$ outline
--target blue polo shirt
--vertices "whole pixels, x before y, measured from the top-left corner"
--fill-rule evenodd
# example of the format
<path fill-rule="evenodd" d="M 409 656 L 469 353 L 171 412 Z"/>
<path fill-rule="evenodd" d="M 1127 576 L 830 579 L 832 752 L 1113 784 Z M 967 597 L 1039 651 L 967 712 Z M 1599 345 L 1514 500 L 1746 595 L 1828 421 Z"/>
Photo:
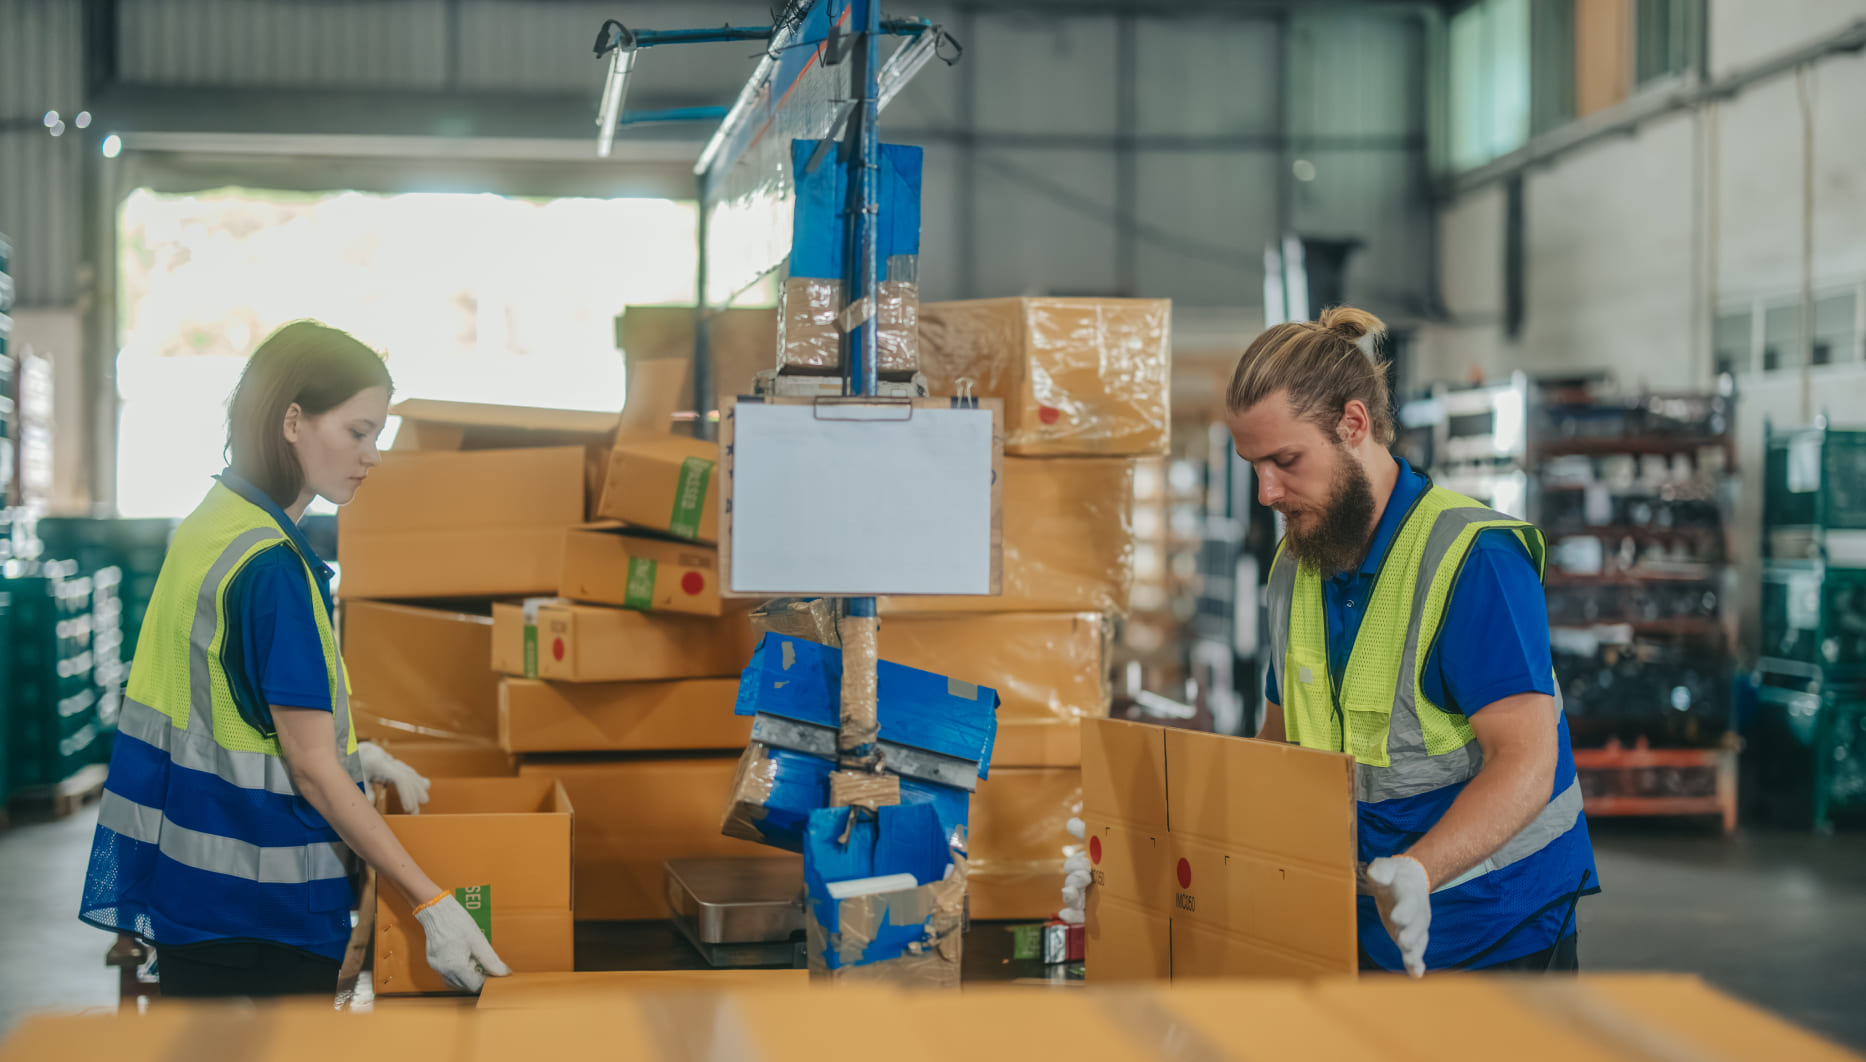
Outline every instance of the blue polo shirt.
<path fill-rule="evenodd" d="M 1504 698 L 1525 693 L 1554 694 L 1546 601 L 1539 573 L 1516 535 L 1500 530 L 1479 534 L 1456 579 L 1438 641 L 1429 652 L 1420 676 L 1422 690 L 1433 703 L 1468 716 Z M 1426 960 L 1429 968 L 1491 965 L 1543 951 L 1573 929 L 1569 901 L 1586 880 L 1584 894 L 1599 891 L 1591 846 L 1584 821 L 1531 857 L 1432 895 L 1433 916 Z M 1431 481 L 1399 459 L 1399 475 L 1360 567 L 1323 580 L 1329 668 L 1338 689 L 1373 586 L 1396 532 Z M 1366 861 L 1403 852 L 1433 827 L 1463 789 L 1461 783 L 1417 796 L 1359 804 L 1359 859 Z M 1383 969 L 1402 969 L 1399 951 L 1383 928 L 1371 896 L 1358 897 L 1362 949 Z M 1558 762 L 1550 799 L 1570 788 L 1576 778 L 1565 717 L 1558 719 Z M 1280 705 L 1279 660 L 1267 667 L 1265 698 Z"/>
<path fill-rule="evenodd" d="M 317 556 L 300 529 L 269 496 L 229 468 L 219 476 L 220 483 L 266 512 L 285 533 L 297 552 L 281 543 L 258 553 L 235 575 L 226 595 L 226 627 L 221 660 L 235 702 L 246 722 L 268 736 L 276 733 L 270 710 L 273 705 L 332 711 L 329 678 L 313 608 L 322 608 L 328 619 L 332 610 L 330 584 L 334 571 Z M 304 572 L 308 563 L 316 579 L 318 591 L 316 604 Z"/>

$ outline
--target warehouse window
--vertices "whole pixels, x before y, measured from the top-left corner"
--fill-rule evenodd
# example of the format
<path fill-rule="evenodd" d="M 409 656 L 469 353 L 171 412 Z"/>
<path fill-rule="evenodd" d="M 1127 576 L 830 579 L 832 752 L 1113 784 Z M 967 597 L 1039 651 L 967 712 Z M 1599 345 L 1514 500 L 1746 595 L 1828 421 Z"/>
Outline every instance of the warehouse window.
<path fill-rule="evenodd" d="M 696 212 L 692 203 L 653 198 L 532 200 L 476 194 L 311 194 L 227 189 L 191 196 L 134 191 L 121 209 L 118 504 L 125 516 L 175 516 L 190 511 L 222 464 L 226 400 L 251 350 L 273 329 L 294 318 L 313 317 L 350 331 L 385 355 L 401 398 L 414 397 L 583 409 L 620 409 L 624 387 L 622 360 L 615 348 L 613 318 L 627 304 L 691 304 L 696 291 Z"/>
<path fill-rule="evenodd" d="M 1452 16 L 1449 29 L 1450 105 L 1449 155 L 1454 169 L 1472 168 L 1514 151 L 1526 144 L 1530 130 L 1530 0 L 1481 0 Z"/>
<path fill-rule="evenodd" d="M 1634 41 L 1635 49 L 1635 83 L 1641 86 L 1665 78 L 1685 73 L 1691 64 L 1694 52 L 1693 43 L 1701 10 L 1700 0 L 1638 0 L 1635 13 Z"/>
<path fill-rule="evenodd" d="M 1715 322 L 1713 335 L 1715 370 L 1718 375 L 1734 375 L 1751 371 L 1754 364 L 1753 312 L 1746 306 L 1738 310 L 1720 313 Z"/>

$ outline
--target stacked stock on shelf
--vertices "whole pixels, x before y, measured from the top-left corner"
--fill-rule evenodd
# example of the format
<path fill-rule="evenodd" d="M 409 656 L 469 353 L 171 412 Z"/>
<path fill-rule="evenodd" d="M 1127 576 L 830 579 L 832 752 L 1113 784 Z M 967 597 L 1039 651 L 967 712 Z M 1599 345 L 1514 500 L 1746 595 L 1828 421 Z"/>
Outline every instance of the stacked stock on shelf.
<path fill-rule="evenodd" d="M 1821 830 L 1866 819 L 1866 430 L 1833 428 L 1823 421 L 1809 427 L 1784 431 L 1768 428 L 1765 443 L 1761 626 L 1756 715 L 1747 730 L 1746 756 L 1753 806 L 1770 822 Z"/>
<path fill-rule="evenodd" d="M 1730 683 L 1732 639 L 1725 602 L 1728 488 L 1734 463 L 1728 400 L 1708 395 L 1648 395 L 1609 399 L 1571 390 L 1548 392 L 1530 420 L 1531 518 L 1546 534 L 1550 549 L 1545 580 L 1555 664 L 1589 814 L 1719 814 L 1728 830 L 1736 823 L 1736 780 Z"/>

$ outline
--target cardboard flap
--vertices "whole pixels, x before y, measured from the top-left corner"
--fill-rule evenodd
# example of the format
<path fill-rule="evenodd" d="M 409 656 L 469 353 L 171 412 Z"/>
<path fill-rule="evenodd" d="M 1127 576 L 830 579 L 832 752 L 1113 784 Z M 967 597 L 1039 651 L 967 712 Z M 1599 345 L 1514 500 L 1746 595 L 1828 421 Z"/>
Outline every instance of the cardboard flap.
<path fill-rule="evenodd" d="M 1115 720 L 1092 719 L 1082 722 L 1082 773 L 1084 816 L 1142 826 L 1164 834 L 1168 826 L 1166 730 L 1161 727 Z"/>
<path fill-rule="evenodd" d="M 391 450 L 470 450 L 524 448 L 597 443 L 616 430 L 621 417 L 613 413 L 418 399 L 409 399 L 395 405 L 390 412 L 403 420 Z"/>

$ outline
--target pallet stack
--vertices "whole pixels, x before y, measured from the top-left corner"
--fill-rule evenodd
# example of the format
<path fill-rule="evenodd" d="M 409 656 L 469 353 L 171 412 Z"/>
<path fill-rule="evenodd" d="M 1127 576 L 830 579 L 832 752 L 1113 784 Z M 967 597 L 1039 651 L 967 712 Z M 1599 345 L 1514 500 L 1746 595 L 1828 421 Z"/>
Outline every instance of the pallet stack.
<path fill-rule="evenodd" d="M 11 798 L 35 798 L 55 791 L 98 761 L 96 746 L 100 733 L 92 647 L 91 578 L 78 575 L 75 561 L 43 564 L 39 574 L 0 579 L 0 612 L 4 612 L 8 740 L 8 781 Z"/>

